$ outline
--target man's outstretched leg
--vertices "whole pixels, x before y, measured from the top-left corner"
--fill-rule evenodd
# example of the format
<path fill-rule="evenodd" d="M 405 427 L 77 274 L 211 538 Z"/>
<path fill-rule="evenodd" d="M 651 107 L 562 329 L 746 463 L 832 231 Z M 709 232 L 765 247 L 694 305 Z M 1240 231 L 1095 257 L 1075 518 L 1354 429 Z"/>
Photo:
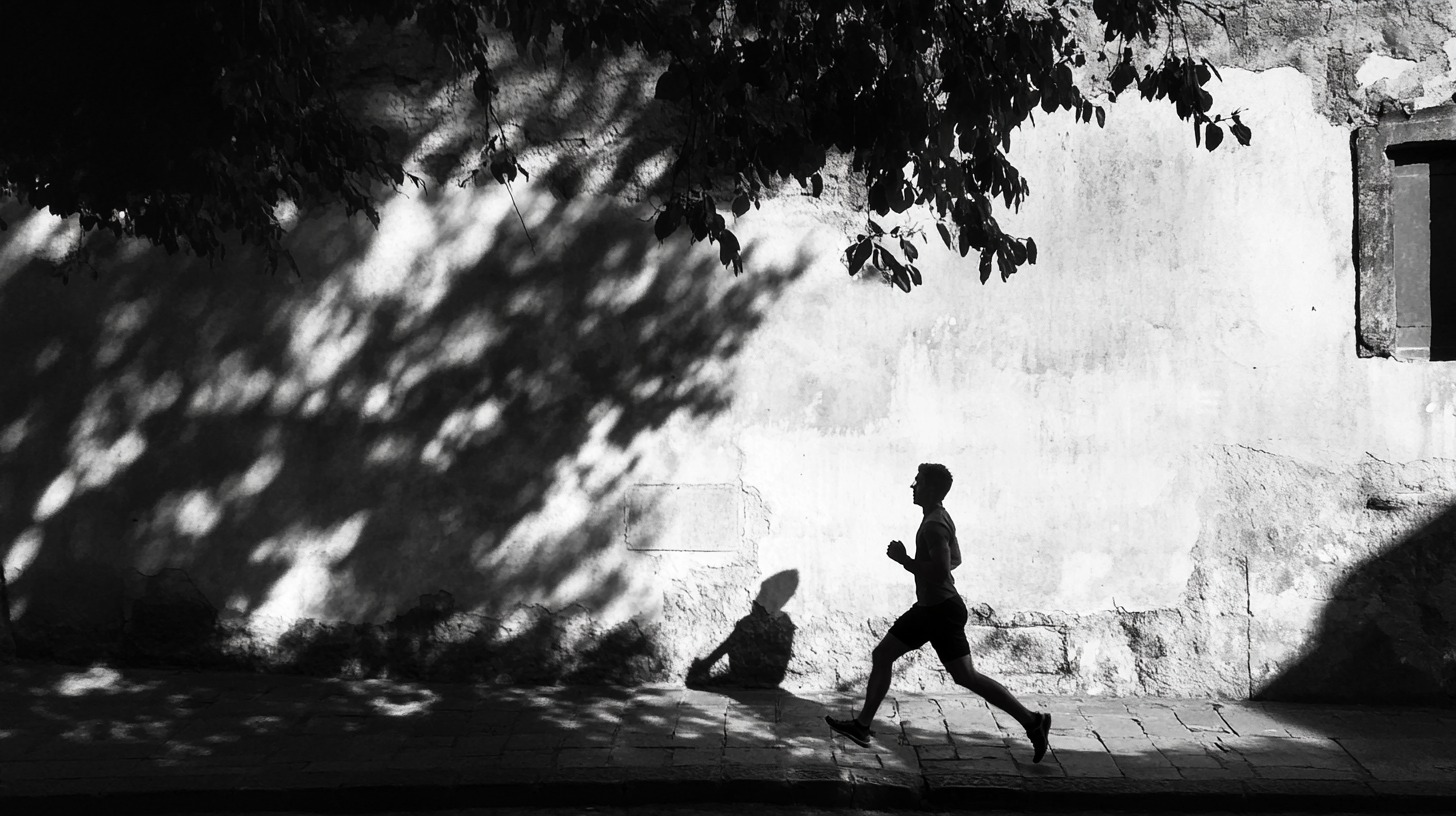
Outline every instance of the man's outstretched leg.
<path fill-rule="evenodd" d="M 866 686 L 865 701 L 858 716 L 850 720 L 840 720 L 826 715 L 826 721 L 836 731 L 863 746 L 868 746 L 871 733 L 870 726 L 878 709 L 889 689 L 894 662 L 913 648 L 892 634 L 887 634 L 872 652 L 872 668 Z"/>
<path fill-rule="evenodd" d="M 1032 712 L 1022 704 L 999 682 L 975 670 L 970 656 L 966 655 L 943 663 L 957 683 L 982 697 L 989 703 L 1011 715 L 1025 730 L 1033 746 L 1033 763 L 1041 762 L 1048 745 L 1051 714 L 1046 712 Z"/>

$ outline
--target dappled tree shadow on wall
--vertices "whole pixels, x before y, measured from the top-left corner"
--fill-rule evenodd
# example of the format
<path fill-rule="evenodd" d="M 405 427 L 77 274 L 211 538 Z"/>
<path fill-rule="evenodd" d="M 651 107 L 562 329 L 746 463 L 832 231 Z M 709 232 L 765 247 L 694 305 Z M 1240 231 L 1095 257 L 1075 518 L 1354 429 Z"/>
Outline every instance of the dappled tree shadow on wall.
<path fill-rule="evenodd" d="M 326 216 L 298 228 L 301 277 L 254 275 L 261 259 L 239 251 L 219 268 L 119 247 L 94 246 L 95 274 L 74 274 L 67 283 L 35 264 L 0 280 L 0 342 L 8 359 L 0 374 L 0 541 L 14 566 L 8 588 L 21 653 L 76 659 L 122 653 L 133 598 L 167 603 L 169 580 L 155 591 L 144 575 L 179 569 L 196 591 L 173 593 L 195 607 L 199 596 L 225 619 L 267 614 L 274 599 L 291 593 L 340 620 L 397 621 L 441 589 L 482 628 L 460 641 L 517 653 L 553 639 L 494 632 L 514 609 L 503 598 L 543 596 L 620 540 L 617 497 L 635 464 L 632 442 L 675 416 L 707 417 L 728 407 L 731 362 L 778 294 L 805 265 L 728 279 L 711 247 L 661 247 L 631 212 L 527 199 L 535 250 L 508 207 L 484 214 L 447 195 L 418 210 L 433 220 L 407 248 L 357 222 Z M 588 500 L 582 517 L 523 559 L 505 560 L 502 546 L 560 488 L 578 489 Z M 574 602 L 587 611 L 611 602 L 627 587 L 621 568 L 601 568 Z M 332 625 L 282 622 L 295 628 L 294 653 L 313 654 L 338 633 Z M 623 633 L 641 655 L 651 654 L 650 634 Z M 514 657 L 484 657 L 479 673 L 500 670 Z M 547 682 L 592 667 L 582 663 L 544 673 Z M 409 660 L 381 647 L 373 667 Z M 539 613 L 524 630 L 565 624 Z M 149 607 L 140 618 L 155 625 L 164 610 Z M 21 217 L 0 241 L 12 240 L 25 226 Z"/>
<path fill-rule="evenodd" d="M 1335 588 L 1322 613 L 1318 629 L 1307 651 L 1264 685 L 1255 696 L 1261 699 L 1292 701 L 1339 701 L 1355 703 L 1456 704 L 1456 508 L 1450 508 L 1394 545 L 1352 570 Z M 1369 511 L 1386 512 L 1400 509 L 1372 498 Z"/>

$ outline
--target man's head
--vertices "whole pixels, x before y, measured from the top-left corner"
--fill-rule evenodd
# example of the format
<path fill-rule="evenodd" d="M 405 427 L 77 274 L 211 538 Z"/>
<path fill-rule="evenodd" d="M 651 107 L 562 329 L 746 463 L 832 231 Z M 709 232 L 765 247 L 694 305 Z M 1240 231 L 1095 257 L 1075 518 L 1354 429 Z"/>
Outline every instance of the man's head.
<path fill-rule="evenodd" d="M 950 489 L 953 481 L 952 475 L 944 465 L 932 463 L 924 463 L 919 466 L 916 479 L 912 486 L 912 490 L 914 503 L 923 507 L 933 507 L 940 504 Z"/>

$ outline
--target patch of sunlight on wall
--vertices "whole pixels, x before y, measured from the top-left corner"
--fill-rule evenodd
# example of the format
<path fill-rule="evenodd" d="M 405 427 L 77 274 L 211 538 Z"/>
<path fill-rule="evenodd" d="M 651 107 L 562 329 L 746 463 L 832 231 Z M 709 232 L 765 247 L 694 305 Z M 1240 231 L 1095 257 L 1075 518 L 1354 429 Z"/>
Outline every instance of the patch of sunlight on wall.
<path fill-rule="evenodd" d="M 229 499 L 245 499 L 255 497 L 269 486 L 282 470 L 284 461 L 283 455 L 274 449 L 263 453 L 241 476 L 229 478 L 222 483 L 222 492 Z"/>
<path fill-rule="evenodd" d="M 347 363 L 354 359 L 369 336 L 372 320 L 369 314 L 349 301 L 341 285 L 331 281 L 320 288 L 319 297 L 311 303 L 300 304 L 293 316 L 289 347 L 293 369 L 302 381 L 298 383 L 305 391 L 323 387 L 331 383 Z"/>
<path fill-rule="evenodd" d="M 456 452 L 481 440 L 496 430 L 501 413 L 501 407 L 498 401 L 490 399 L 477 406 L 458 410 L 447 416 L 433 438 L 422 448 L 421 462 L 442 472 L 453 463 Z"/>
<path fill-rule="evenodd" d="M 449 292 L 457 274 L 477 264 L 488 249 L 494 226 L 514 211 L 508 196 L 461 189 L 446 185 L 430 196 L 398 196 L 381 208 L 381 224 L 365 255 L 347 274 L 351 294 L 365 304 L 391 300 L 404 307 L 399 317 L 401 331 L 411 331 L 424 322 Z"/>
<path fill-rule="evenodd" d="M 8 549 L 3 564 L 4 576 L 8 582 L 17 580 L 33 562 L 43 542 L 43 534 L 40 527 L 33 526 L 24 530 L 12 543 Z"/>
<path fill-rule="evenodd" d="M 78 219 L 63 219 L 46 212 L 30 211 L 29 215 L 19 222 L 10 224 L 8 240 L 0 248 L 0 284 L 4 283 L 10 275 L 22 267 L 24 261 L 35 259 L 52 263 L 61 263 L 77 247 L 81 232 Z"/>
<path fill-rule="evenodd" d="M 211 532 L 221 520 L 223 512 L 221 505 L 204 490 L 194 490 L 187 493 L 179 503 L 175 518 L 176 529 L 183 535 L 193 537 L 202 537 Z"/>
<path fill-rule="evenodd" d="M 276 376 L 269 370 L 253 366 L 248 360 L 246 352 L 238 351 L 229 355 L 216 365 L 201 379 L 187 407 L 187 415 L 194 417 L 209 414 L 222 414 L 243 412 L 257 405 L 271 395 L 277 380 Z"/>
<path fill-rule="evenodd" d="M 128 341 L 145 325 L 152 315 L 152 306 L 147 300 L 138 300 L 117 304 L 107 314 L 103 323 L 101 334 L 97 341 L 96 363 L 98 368 L 108 367 L 116 362 L 124 352 Z"/>
<path fill-rule="evenodd" d="M 108 484 L 120 473 L 138 460 L 148 447 L 146 440 L 139 431 L 133 429 L 124 434 L 113 443 L 104 447 L 94 443 L 81 449 L 75 457 L 73 468 L 79 475 L 81 489 L 94 489 Z"/>
<path fill-rule="evenodd" d="M 24 415 L 0 430 L 0 454 L 12 454 L 18 449 L 30 432 L 33 421 L 33 412 Z"/>
<path fill-rule="evenodd" d="M 348 590 L 347 576 L 335 575 L 335 566 L 355 548 L 368 520 L 369 511 L 360 511 L 332 528 L 310 530 L 294 528 L 277 537 L 263 541 L 249 558 L 251 563 L 282 562 L 289 566 L 270 589 L 266 598 L 252 613 L 252 619 L 295 620 L 301 618 L 328 619 L 331 595 Z"/>
<path fill-rule="evenodd" d="M 77 485 L 77 481 L 74 475 L 68 471 L 62 471 L 51 483 L 42 494 L 33 511 L 33 518 L 38 521 L 45 521 L 55 514 L 71 499 Z"/>

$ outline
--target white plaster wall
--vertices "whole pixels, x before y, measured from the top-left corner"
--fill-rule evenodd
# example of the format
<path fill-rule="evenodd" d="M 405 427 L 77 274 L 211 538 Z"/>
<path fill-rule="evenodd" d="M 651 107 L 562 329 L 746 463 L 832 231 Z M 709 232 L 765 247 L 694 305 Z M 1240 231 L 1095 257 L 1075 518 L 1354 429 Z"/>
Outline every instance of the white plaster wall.
<path fill-rule="evenodd" d="M 400 566 L 398 593 L 383 604 L 358 592 L 346 558 L 373 510 L 326 528 L 291 527 L 285 535 L 227 542 L 206 538 L 242 494 L 177 500 L 212 520 L 195 540 L 244 548 L 282 571 L 263 599 L 215 599 L 273 636 L 299 618 L 380 619 L 406 611 L 415 596 L 492 577 L 502 590 L 474 611 L 583 608 L 599 628 L 631 620 L 659 625 L 676 673 L 710 649 L 749 608 L 761 580 L 794 569 L 798 584 L 782 610 L 800 627 L 788 683 L 812 688 L 859 681 L 871 645 L 914 598 L 910 576 L 883 556 L 889 539 L 912 540 L 919 515 L 908 490 L 918 462 L 944 462 L 957 478 L 946 504 L 958 522 L 965 560 L 956 578 L 967 600 L 1026 630 L 1032 657 L 989 656 L 1020 689 L 1139 691 L 1133 653 L 1104 615 L 1183 608 L 1235 531 L 1214 529 L 1214 506 L 1231 500 L 1226 449 L 1248 449 L 1317 470 L 1345 470 L 1371 458 L 1395 464 L 1456 457 L 1456 364 L 1359 359 L 1355 354 L 1350 135 L 1316 110 L 1312 83 L 1291 67 L 1255 73 L 1229 69 L 1215 97 L 1254 128 L 1253 146 L 1202 150 L 1166 107 L 1128 98 L 1110 108 L 1105 132 L 1050 116 L 1017 136 L 1013 155 L 1032 186 L 1027 206 L 1004 221 L 1010 231 L 1037 238 L 1041 260 L 1006 282 L 978 283 L 975 258 L 961 260 L 934 242 L 922 251 L 925 285 L 907 295 L 875 281 L 848 279 L 841 261 L 846 213 L 808 198 L 781 196 L 733 225 L 749 250 L 749 276 L 738 280 L 712 264 L 715 247 L 658 248 L 635 277 L 600 286 L 593 298 L 630 301 L 654 277 L 681 266 L 711 277 L 710 300 L 727 297 L 754 278 L 802 266 L 737 354 L 692 375 L 725 384 L 727 410 L 704 418 L 680 414 L 624 443 L 608 436 L 622 406 L 603 408 L 586 445 L 556 466 L 542 504 L 499 539 L 456 530 Z M 426 322 L 448 284 L 473 268 L 517 214 L 504 190 L 449 187 L 392 200 L 368 255 L 334 265 L 328 230 L 298 234 L 328 271 L 328 281 L 272 320 L 291 326 L 291 373 L 250 396 L 308 416 L 382 303 Z M 739 515 L 659 519 L 662 528 L 731 524 L 739 552 L 632 551 L 624 536 L 605 549 L 580 542 L 583 527 L 612 527 L 635 484 L 740 485 Z M 1220 646 L 1207 673 L 1227 676 L 1239 640 L 1269 672 L 1300 652 L 1294 633 L 1311 633 L 1333 577 L 1298 588 L 1253 586 L 1219 589 L 1202 612 L 1215 619 L 1257 612 L 1275 634 L 1256 645 L 1237 621 L 1208 624 Z M 574 224 L 602 208 L 645 218 L 650 210 L 589 196 L 561 210 L 546 190 L 518 185 L 515 201 L 546 258 L 577 239 Z M 192 568 L 205 594 L 228 585 L 189 549 L 141 547 L 126 568 L 150 572 L 168 566 Z M 433 346 L 401 353 L 398 370 L 420 355 L 479 354 L 496 328 L 464 317 Z M 0 257 L 53 254 L 64 230 L 37 215 Z M 382 378 L 337 392 L 358 415 L 389 420 L 389 382 Z M 12 585 L 44 543 L 33 528 L 5 546 Z M 1196 664 L 1161 688 L 1169 693 L 1229 693 L 1225 680 L 1202 685 Z M 489 432 L 495 417 L 488 400 L 436 435 Z M 549 584 L 509 581 L 547 557 L 562 566 Z M 907 672 L 909 683 L 946 686 L 924 655 Z M 465 561 L 430 561 L 433 546 L 469 552 Z M 594 593 L 607 574 L 623 582 L 609 600 Z M 434 462 L 448 445 L 404 453 Z M 498 273 L 514 274 L 540 260 L 524 256 Z M 1293 526 L 1342 523 L 1290 518 Z M 930 224 L 912 210 L 904 222 Z"/>

